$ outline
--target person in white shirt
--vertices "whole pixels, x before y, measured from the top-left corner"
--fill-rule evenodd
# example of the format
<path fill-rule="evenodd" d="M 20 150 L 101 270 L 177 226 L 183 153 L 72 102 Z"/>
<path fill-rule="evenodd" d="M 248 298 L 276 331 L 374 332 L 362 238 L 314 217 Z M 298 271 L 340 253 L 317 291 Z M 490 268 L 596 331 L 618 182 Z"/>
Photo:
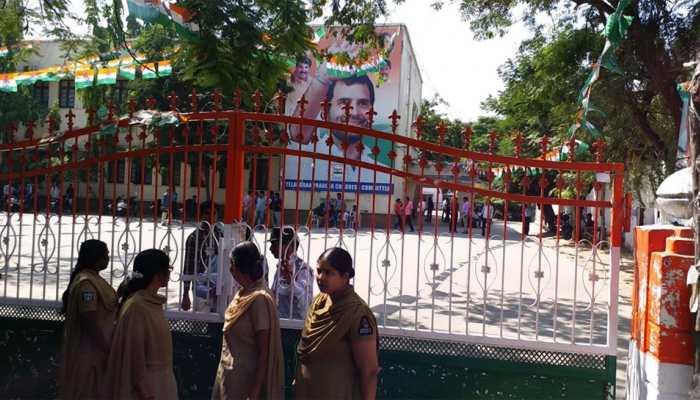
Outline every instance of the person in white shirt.
<path fill-rule="evenodd" d="M 270 245 L 269 250 L 278 261 L 277 269 L 271 289 L 277 300 L 277 307 L 280 318 L 303 320 L 313 297 L 313 290 L 314 274 L 310 266 L 296 254 L 299 244 L 299 239 L 291 227 L 280 228 L 276 227 L 272 229 L 269 241 Z"/>
<path fill-rule="evenodd" d="M 488 203 L 483 206 L 482 217 L 481 232 L 482 236 L 486 236 L 487 226 L 490 230 L 491 223 L 493 218 L 495 214 L 495 208 L 493 204 Z"/>

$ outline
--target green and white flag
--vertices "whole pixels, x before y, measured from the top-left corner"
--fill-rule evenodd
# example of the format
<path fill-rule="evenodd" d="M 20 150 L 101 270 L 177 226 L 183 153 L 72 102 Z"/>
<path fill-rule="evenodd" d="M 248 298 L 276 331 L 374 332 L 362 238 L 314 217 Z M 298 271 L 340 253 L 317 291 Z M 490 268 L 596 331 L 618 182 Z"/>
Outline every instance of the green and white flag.
<path fill-rule="evenodd" d="M 82 89 L 92 87 L 94 82 L 94 69 L 79 69 L 81 70 L 76 70 L 75 75 L 75 90 Z"/>
<path fill-rule="evenodd" d="M 314 42 L 317 42 L 324 38 L 326 36 L 326 32 L 324 24 L 314 29 Z"/>
<path fill-rule="evenodd" d="M 0 74 L 0 92 L 13 93 L 17 92 L 16 73 L 9 73 L 5 74 Z"/>
<path fill-rule="evenodd" d="M 98 70 L 97 77 L 97 85 L 112 85 L 116 84 L 117 78 L 117 68 L 103 68 Z"/>
<path fill-rule="evenodd" d="M 129 65 L 125 66 L 120 66 L 119 68 L 118 75 L 123 78 L 129 80 L 134 80 L 136 76 L 136 67 L 133 65 Z"/>

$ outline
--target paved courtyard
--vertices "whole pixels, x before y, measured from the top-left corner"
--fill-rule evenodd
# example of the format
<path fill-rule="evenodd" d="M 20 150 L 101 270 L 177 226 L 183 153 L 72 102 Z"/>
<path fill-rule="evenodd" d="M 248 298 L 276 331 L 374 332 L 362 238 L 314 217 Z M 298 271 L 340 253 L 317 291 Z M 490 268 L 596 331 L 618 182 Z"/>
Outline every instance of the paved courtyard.
<path fill-rule="evenodd" d="M 572 242 L 561 240 L 558 247 L 555 238 L 527 237 L 525 241 L 520 240 L 520 224 L 494 220 L 492 236 L 487 241 L 476 228 L 470 241 L 462 230 L 453 235 L 442 225 L 435 236 L 431 225 L 420 234 L 362 230 L 330 231 L 300 229 L 301 246 L 299 252 L 313 267 L 318 256 L 327 247 L 339 245 L 350 251 L 356 263 L 355 288 L 376 313 L 380 324 L 401 329 L 469 335 L 570 343 L 573 335 L 575 342 L 601 344 L 606 342 L 609 293 L 609 253 L 605 250 L 592 251 L 591 245 L 582 245 L 577 249 Z M 128 232 L 124 218 L 113 220 L 111 216 L 78 217 L 74 225 L 72 217 L 52 217 L 24 215 L 13 214 L 8 226 L 6 213 L 0 216 L 0 238 L 4 238 L 0 252 L 0 266 L 8 261 L 0 281 L 0 298 L 57 301 L 65 287 L 76 259 L 79 243 L 90 237 L 104 240 L 110 248 L 112 263 L 104 275 L 116 287 L 122 281 L 126 267 L 139 250 L 154 247 L 168 249 L 175 269 L 165 293 L 168 299 L 167 310 L 178 311 L 182 290 L 180 279 L 185 241 L 195 225 L 175 222 L 169 228 L 148 220 L 130 222 Z M 263 229 L 255 233 L 255 240 L 266 252 L 271 278 L 276 271 L 275 260 L 263 244 L 267 235 Z M 530 232 L 540 232 L 534 223 Z"/>

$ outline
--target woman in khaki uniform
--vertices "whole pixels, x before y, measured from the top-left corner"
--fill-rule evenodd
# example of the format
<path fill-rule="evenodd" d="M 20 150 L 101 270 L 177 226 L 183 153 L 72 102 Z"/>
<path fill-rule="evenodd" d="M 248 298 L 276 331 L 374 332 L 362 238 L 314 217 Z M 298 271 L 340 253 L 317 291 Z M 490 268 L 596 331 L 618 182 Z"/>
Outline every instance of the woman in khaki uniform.
<path fill-rule="evenodd" d="M 375 399 L 379 369 L 378 362 L 378 336 L 376 320 L 372 312 L 367 305 L 355 292 L 349 281 L 354 277 L 352 258 L 349 253 L 341 248 L 329 248 L 318 258 L 317 275 L 317 282 L 321 292 L 314 300 L 308 311 L 300 342 L 297 350 L 299 363 L 294 383 L 295 397 L 299 399 L 358 399 L 371 400 Z"/>
<path fill-rule="evenodd" d="M 116 318 L 117 300 L 116 291 L 97 273 L 107 267 L 109 251 L 106 244 L 98 240 L 87 240 L 81 244 L 76 265 L 71 275 L 68 287 L 63 295 L 63 306 L 61 312 L 65 318 L 62 352 L 63 356 L 59 374 L 59 395 L 61 399 L 93 399 L 98 397 L 98 390 L 104 382 L 105 367 L 109 355 L 110 343 Z"/>
<path fill-rule="evenodd" d="M 217 400 L 256 399 L 282 399 L 284 378 L 283 355 L 278 317 L 273 295 L 267 290 L 263 277 L 263 266 L 264 260 L 255 244 L 248 241 L 237 244 L 232 253 L 230 270 L 234 278 L 242 287 L 237 293 L 226 311 L 221 357 L 211 398 Z"/>
<path fill-rule="evenodd" d="M 109 378 L 105 397 L 113 399 L 166 400 L 177 399 L 177 387 L 173 371 L 172 339 L 169 325 L 164 316 L 163 305 L 166 301 L 165 297 L 158 294 L 159 288 L 167 286 L 171 269 L 169 258 L 164 252 L 156 249 L 149 249 L 138 254 L 134 260 L 133 272 L 119 287 L 120 305 L 118 321 L 116 326 L 109 359 L 108 374 Z"/>

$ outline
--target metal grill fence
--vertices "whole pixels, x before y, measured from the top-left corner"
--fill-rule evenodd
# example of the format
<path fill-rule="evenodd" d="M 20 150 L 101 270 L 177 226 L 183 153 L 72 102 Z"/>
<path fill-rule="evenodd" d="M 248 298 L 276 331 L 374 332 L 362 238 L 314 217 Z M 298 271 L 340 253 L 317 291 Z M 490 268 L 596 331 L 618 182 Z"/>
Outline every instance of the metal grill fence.
<path fill-rule="evenodd" d="M 261 97 L 256 93 L 252 112 L 240 110 L 240 96 L 234 97 L 232 109 L 222 110 L 222 96 L 215 94 L 212 111 L 199 111 L 197 102 L 185 105 L 172 98 L 169 112 L 153 111 L 155 101 L 148 101 L 150 110 L 137 112 L 132 101 L 129 114 L 119 119 L 113 111 L 101 122 L 92 117 L 88 127 L 74 130 L 70 111 L 69 130 L 35 138 L 31 122 L 24 130 L 25 137 L 0 145 L 3 212 L 0 216 L 1 301 L 18 304 L 57 303 L 66 287 L 81 242 L 92 237 L 108 243 L 112 261 L 103 276 L 116 287 L 130 270 L 135 255 L 143 249 L 157 247 L 169 253 L 174 272 L 166 289 L 168 315 L 180 319 L 218 322 L 237 285 L 228 272 L 228 255 L 234 243 L 249 237 L 266 257 L 268 284 L 284 280 L 275 255 L 287 250 L 268 246 L 272 226 L 281 226 L 299 237 L 298 258 L 314 268 L 317 257 L 329 246 L 341 246 L 352 254 L 356 270 L 353 286 L 375 312 L 383 333 L 389 336 L 543 351 L 615 355 L 619 256 L 625 213 L 622 164 L 602 163 L 604 142 L 596 142 L 595 162 L 576 162 L 576 140 L 569 142 L 569 161 L 548 161 L 549 141 L 542 140 L 540 159 L 521 158 L 523 138 L 518 134 L 513 156 L 495 155 L 498 135 L 491 133 L 488 153 L 470 151 L 471 131 L 465 128 L 465 148 L 445 147 L 442 131 L 437 144 L 422 140 L 420 117 L 413 132 L 397 132 L 397 114 L 392 115 L 391 133 L 373 130 L 371 107 L 362 126 L 353 125 L 353 107 L 343 106 L 343 118 L 331 122 L 328 102 L 320 104 L 322 120 L 296 116 L 261 112 Z M 299 280 L 295 269 L 290 280 L 318 293 L 313 279 Z M 444 205 L 431 209 L 424 202 L 425 192 Z M 209 199 L 217 205 L 202 215 L 200 205 Z M 195 256 L 187 251 L 188 237 L 199 250 Z M 284 327 L 298 327 L 302 322 L 284 318 Z M 188 262 L 206 266 L 203 270 L 187 268 Z M 191 298 L 191 307 L 182 306 L 185 293 Z M 396 198 L 405 199 L 395 215 Z M 290 310 L 299 298 L 290 296 Z M 414 210 L 405 211 L 409 200 Z"/>

